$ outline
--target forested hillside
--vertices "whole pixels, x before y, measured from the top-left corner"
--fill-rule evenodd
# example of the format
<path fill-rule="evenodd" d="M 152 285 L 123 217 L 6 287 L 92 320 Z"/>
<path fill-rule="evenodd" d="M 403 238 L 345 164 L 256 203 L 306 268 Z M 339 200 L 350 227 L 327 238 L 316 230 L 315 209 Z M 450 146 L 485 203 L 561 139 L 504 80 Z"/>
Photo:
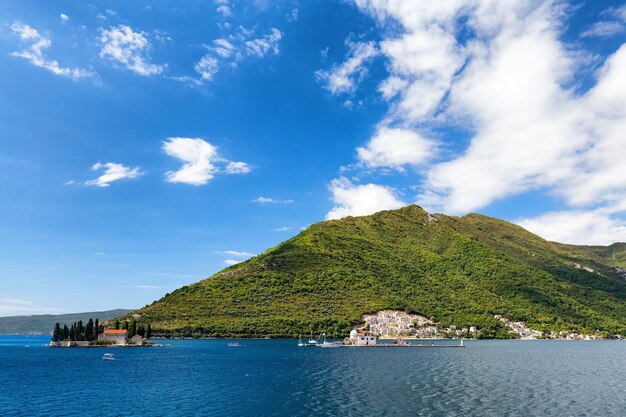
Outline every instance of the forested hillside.
<path fill-rule="evenodd" d="M 598 331 L 607 336 L 618 334 L 626 335 L 626 282 L 613 265 L 624 265 L 625 244 L 607 247 L 579 247 L 549 242 L 511 223 L 476 214 L 459 217 L 432 215 L 415 205 L 396 210 L 380 212 L 366 217 L 352 217 L 314 224 L 293 238 L 247 261 L 228 268 L 203 281 L 182 288 L 139 310 L 139 321 L 151 322 L 156 333 L 204 337 L 221 336 L 261 337 L 294 336 L 314 330 L 342 337 L 356 324 L 360 323 L 362 315 L 384 309 L 398 309 L 431 317 L 445 325 L 453 324 L 459 327 L 477 326 L 484 337 L 508 337 L 507 331 L 493 315 L 501 314 L 512 320 L 519 320 L 540 331 L 563 330 L 591 333 Z"/>

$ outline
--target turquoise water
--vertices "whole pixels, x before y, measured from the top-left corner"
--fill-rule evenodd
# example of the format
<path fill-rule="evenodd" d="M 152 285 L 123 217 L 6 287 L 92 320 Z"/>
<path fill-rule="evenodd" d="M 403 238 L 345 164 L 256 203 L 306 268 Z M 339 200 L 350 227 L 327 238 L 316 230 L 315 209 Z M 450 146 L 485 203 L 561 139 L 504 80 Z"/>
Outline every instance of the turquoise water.
<path fill-rule="evenodd" d="M 615 341 L 587 342 L 553 341 L 468 341 L 466 349 L 420 349 L 298 348 L 295 340 L 243 340 L 240 347 L 228 347 L 225 340 L 183 340 L 165 341 L 169 346 L 140 349 L 122 348 L 53 349 L 45 347 L 47 337 L 0 336 L 0 416 L 379 416 L 626 416 L 626 342 Z M 114 352 L 116 360 L 109 363 L 101 359 L 105 352 Z"/>

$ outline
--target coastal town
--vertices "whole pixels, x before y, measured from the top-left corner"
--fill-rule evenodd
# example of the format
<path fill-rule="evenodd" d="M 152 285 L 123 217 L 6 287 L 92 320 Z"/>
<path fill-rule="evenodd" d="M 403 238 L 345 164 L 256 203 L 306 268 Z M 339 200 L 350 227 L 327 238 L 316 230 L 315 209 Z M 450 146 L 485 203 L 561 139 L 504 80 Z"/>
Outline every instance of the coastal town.
<path fill-rule="evenodd" d="M 378 337 L 385 339 L 390 339 L 399 337 L 412 338 L 435 339 L 463 337 L 469 338 L 478 336 L 479 330 L 474 325 L 466 328 L 457 328 L 454 324 L 447 327 L 442 327 L 432 320 L 418 314 L 410 314 L 402 311 L 392 310 L 384 310 L 376 313 L 362 316 L 365 324 L 359 330 L 367 330 Z"/>
<path fill-rule="evenodd" d="M 494 317 L 499 320 L 509 329 L 510 333 L 516 334 L 521 340 L 548 339 L 569 340 L 599 340 L 603 338 L 597 334 L 583 334 L 575 332 L 564 331 L 545 333 L 535 330 L 529 327 L 523 322 L 519 321 L 517 322 L 513 322 L 501 315 L 495 315 Z M 620 338 L 617 334 L 615 338 Z"/>
<path fill-rule="evenodd" d="M 480 337 L 480 329 L 475 326 L 471 326 L 459 328 L 453 324 L 445 328 L 433 320 L 418 314 L 410 314 L 403 311 L 391 310 L 385 310 L 363 316 L 364 324 L 357 329 L 361 332 L 366 331 L 381 339 L 394 339 L 399 337 L 413 339 L 475 338 Z M 586 334 L 564 331 L 545 333 L 531 328 L 521 321 L 512 321 L 500 314 L 495 314 L 494 318 L 499 320 L 507 329 L 512 337 L 524 340 L 547 339 L 574 340 L 597 340 L 603 338 L 596 334 Z"/>
<path fill-rule="evenodd" d="M 520 339 L 525 340 L 529 340 L 541 338 L 543 337 L 543 333 L 539 331 L 534 330 L 529 327 L 525 325 L 525 323 L 520 321 L 516 322 L 513 322 L 506 318 L 501 315 L 495 315 L 494 318 L 499 319 L 509 330 L 509 332 L 518 335 Z"/>

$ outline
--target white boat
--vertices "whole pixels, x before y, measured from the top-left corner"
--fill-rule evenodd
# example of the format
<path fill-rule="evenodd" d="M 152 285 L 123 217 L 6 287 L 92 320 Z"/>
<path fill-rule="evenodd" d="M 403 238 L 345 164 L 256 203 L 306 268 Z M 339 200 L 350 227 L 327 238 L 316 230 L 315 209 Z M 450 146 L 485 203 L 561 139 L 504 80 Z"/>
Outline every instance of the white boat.
<path fill-rule="evenodd" d="M 105 353 L 102 359 L 105 360 L 110 361 L 114 361 L 114 355 L 111 353 Z"/>
<path fill-rule="evenodd" d="M 237 342 L 229 342 L 228 345 L 230 347 L 238 347 L 243 346 Z"/>
<path fill-rule="evenodd" d="M 307 342 L 303 342 L 301 336 L 299 339 L 298 346 L 301 347 L 313 347 L 320 346 L 320 344 L 318 340 L 313 338 L 313 335 L 311 331 L 311 335 L 308 341 Z"/>
<path fill-rule="evenodd" d="M 323 337 L 323 341 L 319 346 L 323 348 L 333 348 L 340 347 L 342 346 L 341 342 L 329 342 L 326 340 L 326 336 L 325 333 L 322 333 Z"/>

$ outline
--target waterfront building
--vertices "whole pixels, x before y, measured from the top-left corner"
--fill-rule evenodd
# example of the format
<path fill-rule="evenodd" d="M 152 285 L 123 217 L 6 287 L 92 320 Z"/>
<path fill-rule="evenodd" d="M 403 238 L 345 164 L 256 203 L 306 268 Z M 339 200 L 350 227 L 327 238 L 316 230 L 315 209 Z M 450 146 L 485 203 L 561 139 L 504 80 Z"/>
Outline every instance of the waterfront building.
<path fill-rule="evenodd" d="M 98 340 L 113 340 L 118 345 L 128 345 L 128 332 L 129 331 L 125 330 L 105 329 L 104 332 L 98 335 Z"/>
<path fill-rule="evenodd" d="M 376 343 L 376 338 L 373 333 L 369 332 L 361 332 L 363 333 L 358 333 L 355 344 L 358 346 L 366 346 L 375 345 Z"/>

